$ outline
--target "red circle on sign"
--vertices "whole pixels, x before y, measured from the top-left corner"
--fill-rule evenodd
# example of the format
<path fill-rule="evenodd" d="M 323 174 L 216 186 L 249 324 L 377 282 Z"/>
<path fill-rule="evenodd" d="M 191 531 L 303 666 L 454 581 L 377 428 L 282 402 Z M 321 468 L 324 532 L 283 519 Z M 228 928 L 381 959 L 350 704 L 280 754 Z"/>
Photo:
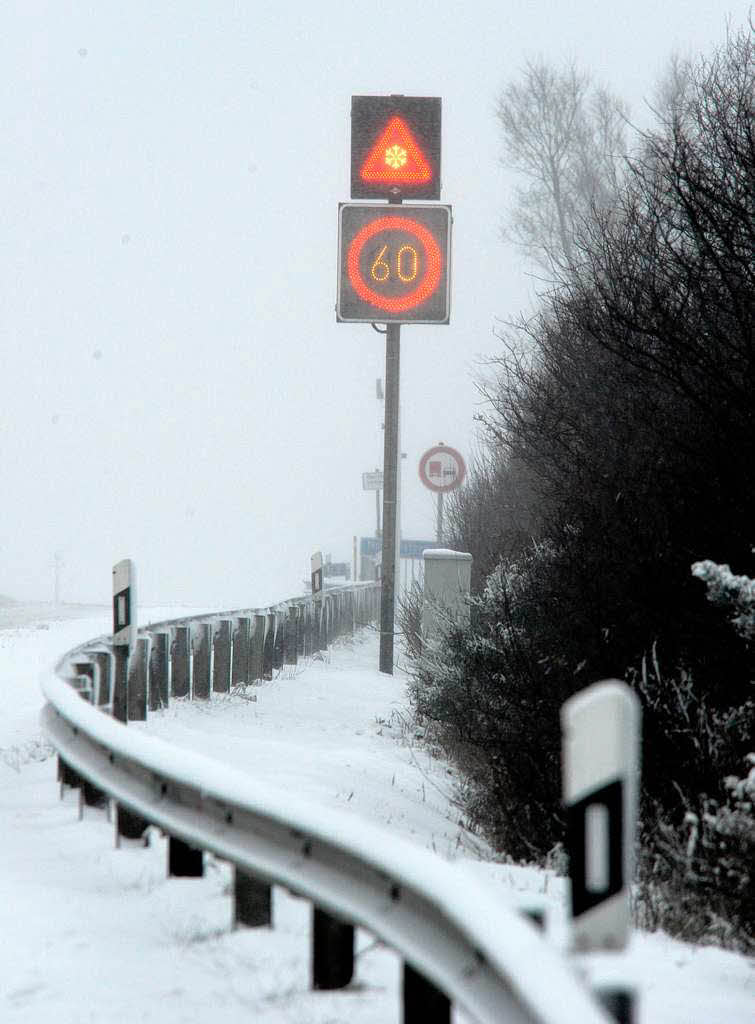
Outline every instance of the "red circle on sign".
<path fill-rule="evenodd" d="M 394 313 L 405 312 L 419 305 L 432 295 L 439 283 L 443 267 L 443 258 L 437 242 L 429 230 L 418 222 L 407 217 L 393 216 L 384 216 L 365 225 L 357 232 L 348 249 L 347 262 L 348 275 L 352 287 L 359 297 L 380 309 Z M 359 272 L 359 262 L 364 245 L 375 235 L 384 230 L 402 230 L 417 237 L 424 246 L 427 264 L 425 273 L 417 287 L 405 295 L 396 297 L 382 296 L 367 285 Z"/>
<path fill-rule="evenodd" d="M 419 475 L 423 484 L 430 489 L 437 492 L 444 493 L 451 491 L 461 484 L 466 474 L 466 468 L 464 460 L 460 453 L 454 449 L 444 445 L 437 445 L 425 452 L 421 458 L 419 465 Z M 453 458 L 457 462 L 458 472 L 454 479 L 447 484 L 437 484 L 430 479 L 427 469 L 430 459 L 441 454 L 445 454 Z"/>

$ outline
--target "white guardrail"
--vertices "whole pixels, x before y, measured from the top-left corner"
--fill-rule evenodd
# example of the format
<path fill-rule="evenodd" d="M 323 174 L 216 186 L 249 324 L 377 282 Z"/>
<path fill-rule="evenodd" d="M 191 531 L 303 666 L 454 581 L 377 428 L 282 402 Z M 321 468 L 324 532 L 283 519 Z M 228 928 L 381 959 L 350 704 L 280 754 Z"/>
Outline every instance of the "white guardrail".
<path fill-rule="evenodd" d="M 566 958 L 548 944 L 533 923 L 504 904 L 461 862 L 451 863 L 348 814 L 319 808 L 202 755 L 186 756 L 166 742 L 127 727 L 105 712 L 113 707 L 114 672 L 92 662 L 92 672 L 86 672 L 88 658 L 107 656 L 107 640 L 100 638 L 69 653 L 41 682 L 47 703 L 41 713 L 42 724 L 61 761 L 62 780 L 83 787 L 88 802 L 114 799 L 118 810 L 138 823 L 137 834 L 148 825 L 158 826 L 175 843 L 193 851 L 208 851 L 236 866 L 236 901 L 244 879 L 263 888 L 275 884 L 308 898 L 335 928 L 362 926 L 397 951 L 404 960 L 404 1021 L 448 1020 L 450 1003 L 457 1004 L 482 1024 L 538 1022 L 545 1024 L 605 1024 L 612 1019 L 585 987 Z M 412 1015 L 407 1006 L 411 978 L 445 1000 L 445 1011 Z M 194 628 L 246 616 L 247 612 L 191 619 Z M 139 631 L 144 638 L 150 631 L 176 634 L 189 620 L 179 620 Z M 314 608 L 306 598 L 296 604 L 302 610 Z M 329 939 L 327 926 L 318 939 L 327 946 Z M 302 636 L 289 646 L 301 653 Z M 342 985 L 352 976 L 348 964 Z"/>

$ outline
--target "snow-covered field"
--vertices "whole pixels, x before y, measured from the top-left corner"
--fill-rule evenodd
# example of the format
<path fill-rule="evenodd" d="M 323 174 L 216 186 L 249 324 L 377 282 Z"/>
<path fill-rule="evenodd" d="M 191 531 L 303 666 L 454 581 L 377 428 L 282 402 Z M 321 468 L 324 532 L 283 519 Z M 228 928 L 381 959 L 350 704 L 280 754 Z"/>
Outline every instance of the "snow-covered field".
<path fill-rule="evenodd" d="M 110 629 L 109 608 L 0 607 L 0 826 L 0 930 L 4 960 L 0 976 L 0 1019 L 12 1022 L 125 1022 L 270 1022 L 375 1024 L 399 1020 L 398 957 L 360 931 L 356 980 L 346 992 L 309 992 L 309 904 L 274 890 L 274 929 L 230 931 L 230 868 L 208 856 L 204 879 L 166 880 L 166 840 L 153 833 L 149 849 L 131 846 L 114 849 L 112 828 L 102 812 L 88 810 L 80 822 L 74 793 L 59 801 L 54 759 L 41 734 L 39 677 L 67 648 Z M 489 881 L 492 900 L 538 899 L 547 904 L 552 942 L 564 943 L 563 880 L 544 870 L 494 863 L 484 843 L 464 829 L 454 798 L 454 778 L 447 765 L 431 757 L 408 724 L 401 677 L 378 674 L 376 639 L 367 633 L 353 644 L 333 649 L 328 660 L 311 662 L 240 694 L 214 699 L 209 706 L 177 701 L 142 727 L 190 752 L 199 751 L 322 805 L 343 809 L 444 856 L 468 858 Z M 697 948 L 657 935 L 639 934 L 622 956 L 592 957 L 581 965 L 594 976 L 632 978 L 640 991 L 639 1020 L 677 1024 L 737 1024 L 755 1019 L 755 964 L 744 957 L 711 948 Z M 143 609 L 140 622 L 183 614 L 183 609 Z"/>

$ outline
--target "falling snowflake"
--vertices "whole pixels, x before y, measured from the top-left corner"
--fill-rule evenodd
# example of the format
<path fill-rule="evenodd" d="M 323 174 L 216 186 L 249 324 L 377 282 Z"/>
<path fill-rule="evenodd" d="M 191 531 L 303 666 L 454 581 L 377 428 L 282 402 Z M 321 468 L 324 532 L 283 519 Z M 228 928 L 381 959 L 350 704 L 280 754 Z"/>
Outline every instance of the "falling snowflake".
<path fill-rule="evenodd" d="M 407 154 L 405 149 L 395 144 L 386 150 L 385 157 L 385 163 L 395 170 L 401 167 L 407 162 Z"/>

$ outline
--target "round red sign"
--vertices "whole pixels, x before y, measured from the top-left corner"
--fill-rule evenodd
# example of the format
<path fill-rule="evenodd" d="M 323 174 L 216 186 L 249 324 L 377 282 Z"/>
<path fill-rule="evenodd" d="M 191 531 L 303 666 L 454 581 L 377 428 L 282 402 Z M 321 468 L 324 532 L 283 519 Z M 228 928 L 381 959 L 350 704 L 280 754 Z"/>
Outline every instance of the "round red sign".
<path fill-rule="evenodd" d="M 432 233 L 416 219 L 407 216 L 387 215 L 368 222 L 357 232 L 348 249 L 347 258 L 347 270 L 350 283 L 357 296 L 377 309 L 392 313 L 401 313 L 415 308 L 428 299 L 435 291 L 441 279 L 444 261 L 438 242 Z"/>
<path fill-rule="evenodd" d="M 419 468 L 419 475 L 423 484 L 433 491 L 443 493 L 453 490 L 463 482 L 466 472 L 466 468 L 464 460 L 460 453 L 454 449 L 444 445 L 437 445 L 425 452 L 420 459 Z"/>

